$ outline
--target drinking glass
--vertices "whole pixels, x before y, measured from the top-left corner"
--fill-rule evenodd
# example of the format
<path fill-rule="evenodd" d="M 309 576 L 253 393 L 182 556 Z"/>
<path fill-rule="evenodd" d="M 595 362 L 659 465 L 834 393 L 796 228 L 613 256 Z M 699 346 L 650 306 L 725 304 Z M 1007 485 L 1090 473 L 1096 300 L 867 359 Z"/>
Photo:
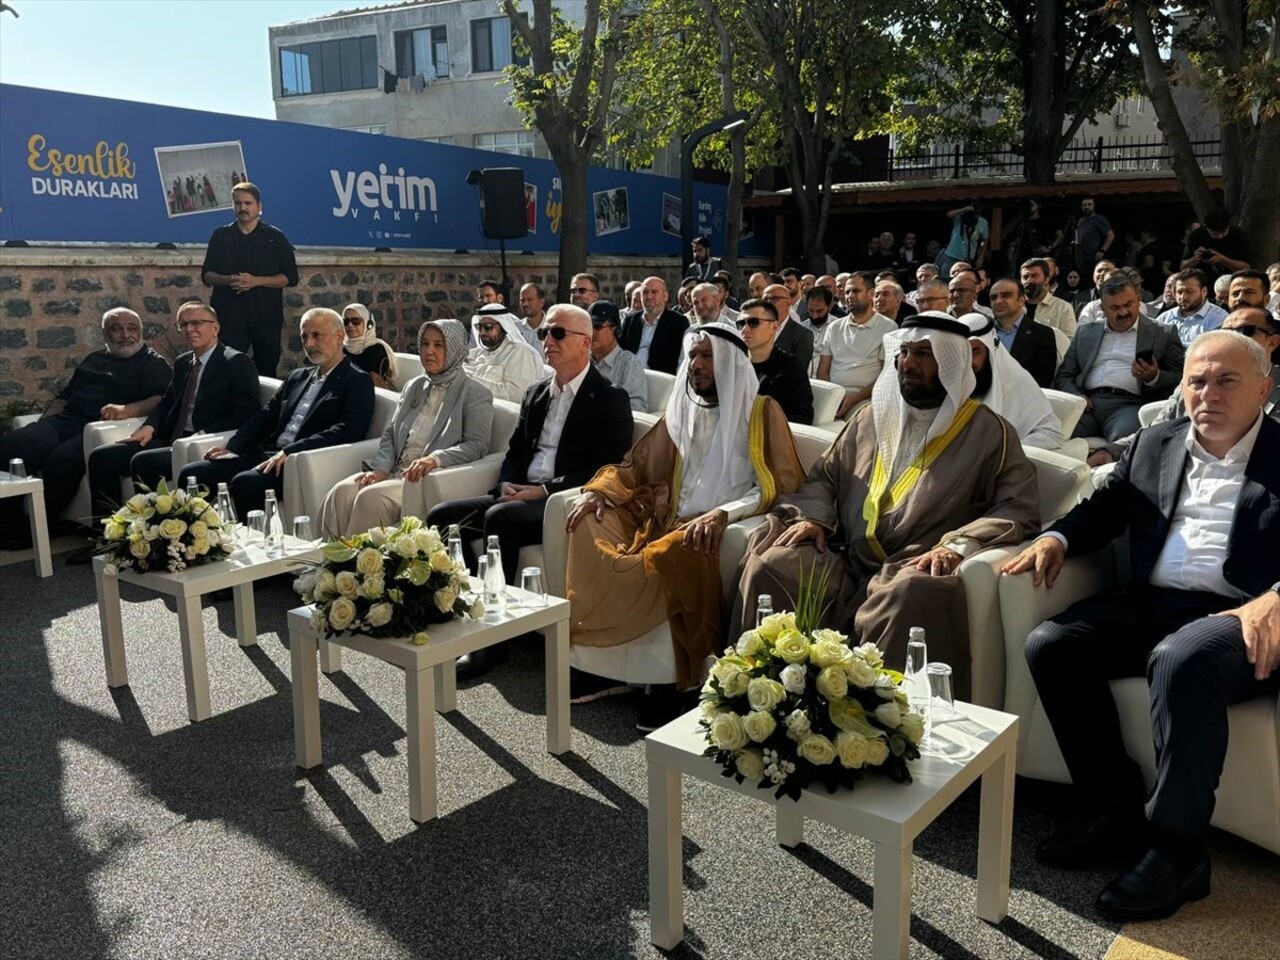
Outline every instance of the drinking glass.
<path fill-rule="evenodd" d="M 522 569 L 521 578 L 521 589 L 532 596 L 526 599 L 527 605 L 534 608 L 545 607 L 547 603 L 542 572 L 538 566 L 530 566 Z"/>
<path fill-rule="evenodd" d="M 8 472 L 13 480 L 25 479 L 27 475 L 25 464 L 23 458 L 14 458 L 9 461 Z"/>
<path fill-rule="evenodd" d="M 247 517 L 248 542 L 265 543 L 265 512 L 259 508 L 248 512 Z"/>
<path fill-rule="evenodd" d="M 926 670 L 930 687 L 931 701 L 931 721 L 937 723 L 958 718 L 959 714 L 954 705 L 952 678 L 952 667 L 942 662 L 928 663 Z"/>
<path fill-rule="evenodd" d="M 907 656 L 904 672 L 907 687 L 908 701 L 912 710 L 922 715 L 925 722 L 925 731 L 919 745 L 922 751 L 935 748 L 937 743 L 931 732 L 931 694 L 928 676 L 928 663 L 926 642 L 922 640 L 910 640 L 907 646 Z"/>
<path fill-rule="evenodd" d="M 293 525 L 293 535 L 295 539 L 305 542 L 309 544 L 314 542 L 312 519 L 306 515 L 300 515 L 294 518 Z"/>

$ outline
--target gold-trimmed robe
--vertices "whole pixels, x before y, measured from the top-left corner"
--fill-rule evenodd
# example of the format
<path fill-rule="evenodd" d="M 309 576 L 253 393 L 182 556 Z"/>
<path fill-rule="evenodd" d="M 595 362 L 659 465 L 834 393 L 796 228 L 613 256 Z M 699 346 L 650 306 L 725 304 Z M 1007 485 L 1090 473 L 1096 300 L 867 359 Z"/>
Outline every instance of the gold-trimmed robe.
<path fill-rule="evenodd" d="M 871 404 L 863 407 L 810 471 L 804 485 L 794 494 L 781 497 L 765 524 L 754 531 L 739 571 L 739 592 L 731 622 L 731 637 L 754 625 L 756 596 L 770 593 L 775 609 L 793 609 L 802 571 L 827 570 L 829 606 L 822 623 L 879 645 L 891 667 L 902 667 L 909 626 L 925 627 L 930 659 L 952 665 L 956 697 L 968 696 L 971 676 L 965 594 L 957 576 L 937 577 L 904 567 L 905 563 L 950 540 L 967 542 L 966 556 L 999 544 L 1017 544 L 1040 530 L 1036 474 L 1010 424 L 973 400 L 962 406 L 950 428 L 925 446 L 912 464 L 890 484 L 887 466 L 880 463 Z M 828 550 L 820 554 L 811 542 L 797 548 L 773 546 L 786 527 L 800 517 L 819 523 L 828 531 Z"/>
<path fill-rule="evenodd" d="M 718 649 L 723 632 L 721 613 L 723 591 L 717 555 L 684 549 L 681 542 L 686 524 L 694 517 L 677 517 L 682 463 L 663 418 L 637 442 L 621 464 L 603 467 L 582 489 L 601 493 L 611 504 L 600 521 L 588 514 L 568 538 L 567 596 L 571 602 L 571 642 L 591 646 L 617 646 L 637 639 L 666 620 L 670 623 L 679 686 L 683 689 L 699 681 L 704 659 Z M 758 396 L 752 408 L 748 433 L 749 453 L 760 494 L 758 512 L 769 510 L 778 494 L 797 490 L 804 475 L 784 413 L 773 399 Z"/>

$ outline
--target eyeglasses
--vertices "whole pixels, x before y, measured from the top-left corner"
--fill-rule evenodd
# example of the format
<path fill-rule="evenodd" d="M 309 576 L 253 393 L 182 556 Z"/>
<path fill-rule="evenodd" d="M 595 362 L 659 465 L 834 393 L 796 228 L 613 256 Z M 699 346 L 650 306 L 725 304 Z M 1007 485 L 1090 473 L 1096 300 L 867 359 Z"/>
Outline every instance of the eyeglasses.
<path fill-rule="evenodd" d="M 574 287 L 569 290 L 573 294 L 594 293 L 599 292 L 592 288 L 580 287 Z"/>
<path fill-rule="evenodd" d="M 753 329 L 757 328 L 761 323 L 772 322 L 767 318 L 763 318 L 755 316 L 740 316 L 735 322 L 739 329 L 747 326 Z"/>
<path fill-rule="evenodd" d="M 344 317 L 342 322 L 344 326 L 362 325 L 365 321 L 359 317 Z"/>
<path fill-rule="evenodd" d="M 184 331 L 190 328 L 198 329 L 215 321 L 208 320 L 188 320 L 178 322 L 176 325 L 180 331 Z"/>
<path fill-rule="evenodd" d="M 499 328 L 500 324 L 489 322 L 484 322 L 477 324 L 479 331 L 484 332 L 491 332 Z"/>
<path fill-rule="evenodd" d="M 1239 333 L 1247 337 L 1252 337 L 1259 333 L 1268 336 L 1275 335 L 1276 331 L 1264 326 L 1253 324 L 1243 324 L 1233 327 L 1224 327 L 1221 329 Z"/>
<path fill-rule="evenodd" d="M 563 327 L 541 327 L 537 329 L 536 334 L 540 341 L 545 341 L 548 335 L 558 341 L 563 341 L 567 335 L 572 334 L 580 335 L 586 337 L 590 335 L 579 331 L 570 330 Z"/>

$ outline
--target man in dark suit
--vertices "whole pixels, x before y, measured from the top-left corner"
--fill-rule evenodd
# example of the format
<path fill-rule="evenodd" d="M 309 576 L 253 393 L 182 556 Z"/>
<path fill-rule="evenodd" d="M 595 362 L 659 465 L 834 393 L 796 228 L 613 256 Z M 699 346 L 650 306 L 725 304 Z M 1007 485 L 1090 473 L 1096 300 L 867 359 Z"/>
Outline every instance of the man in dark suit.
<path fill-rule="evenodd" d="M 710 257 L 710 240 L 704 236 L 699 236 L 692 241 L 692 252 L 693 260 L 688 266 L 685 277 L 708 282 L 712 281 L 716 273 L 723 269 L 723 261 L 719 258 Z"/>
<path fill-rule="evenodd" d="M 990 298 L 997 340 L 1023 368 L 1027 370 L 1039 387 L 1052 387 L 1057 366 L 1057 354 L 1056 339 L 1052 329 L 1027 315 L 1025 291 L 1020 281 L 1012 277 L 996 281 L 991 287 Z"/>
<path fill-rule="evenodd" d="M 291 454 L 365 439 L 375 407 L 373 381 L 343 354 L 344 333 L 340 314 L 327 308 L 313 308 L 302 315 L 301 342 L 311 366 L 291 371 L 266 406 L 246 421 L 224 446 L 209 450 L 204 461 L 184 467 L 177 481 L 183 486 L 189 476 L 212 492 L 220 481 L 228 483 L 238 517 L 243 518 L 248 511 L 261 508 L 268 488 L 282 496 L 285 463 Z"/>
<path fill-rule="evenodd" d="M 667 307 L 669 294 L 665 283 L 660 277 L 652 276 L 645 279 L 641 286 L 642 310 L 627 312 L 623 318 L 619 341 L 624 349 L 637 355 L 646 368 L 674 375 L 680 362 L 683 336 L 689 325 L 688 317 Z"/>
<path fill-rule="evenodd" d="M 129 476 L 153 490 L 161 478 L 170 478 L 172 442 L 198 431 L 217 432 L 237 428 L 259 410 L 257 369 L 250 357 L 219 342 L 220 325 L 213 308 L 196 299 L 179 305 L 176 317 L 177 326 L 191 351 L 177 358 L 169 387 L 143 425 L 123 441 L 94 449 L 88 459 L 88 475 L 94 516 L 107 516 L 119 506 L 120 478 Z M 87 563 L 92 556 L 92 546 L 69 556 L 68 563 Z"/>
<path fill-rule="evenodd" d="M 814 351 L 814 331 L 803 324 L 791 306 L 792 302 L 786 286 L 781 284 L 772 284 L 766 287 L 761 298 L 773 305 L 780 318 L 780 326 L 775 337 L 774 346 L 797 359 L 807 374 L 811 370 Z"/>
<path fill-rule="evenodd" d="M 1140 316 L 1140 295 L 1133 281 L 1122 275 L 1106 280 L 1099 293 L 1106 322 L 1080 324 L 1055 378 L 1056 389 L 1085 396 L 1088 405 L 1072 436 L 1081 437 L 1101 435 L 1111 442 L 1130 434 L 1138 428 L 1138 409 L 1144 403 L 1167 398 L 1181 378 L 1185 350 L 1174 330 Z"/>
<path fill-rule="evenodd" d="M 1147 428 L 1138 434 L 1104 485 L 1003 568 L 1005 574 L 1028 572 L 1051 588 L 1067 556 L 1088 555 L 1128 531 L 1132 583 L 1119 592 L 1084 599 L 1039 625 L 1027 639 L 1027 657 L 1037 690 L 1080 799 L 1081 820 L 1048 839 L 1037 852 L 1042 861 L 1064 868 L 1097 867 L 1121 855 L 1138 864 L 1110 884 L 1097 899 L 1098 910 L 1124 921 L 1160 918 L 1209 893 L 1209 862 L 1204 843 L 1227 748 L 1227 706 L 1280 690 L 1280 558 L 1274 547 L 1280 534 L 1280 424 L 1262 413 L 1271 388 L 1269 359 L 1260 345 L 1239 333 L 1215 330 L 1196 339 L 1187 357 L 1182 390 L 1188 416 Z M 1146 673 L 1156 760 L 1155 788 L 1147 796 L 1139 766 L 1126 754 L 1109 680 Z"/>
<path fill-rule="evenodd" d="M 633 420 L 627 392 L 609 381 L 590 365 L 591 321 L 585 309 L 563 304 L 551 307 L 538 334 L 544 345 L 545 358 L 556 374 L 531 386 L 523 397 L 519 418 L 500 471 L 498 486 L 484 497 L 442 502 L 430 510 L 425 522 L 442 530 L 459 524 L 465 559 L 472 569 L 476 561 L 471 544 L 472 538 L 498 536 L 502 549 L 504 577 L 509 584 L 516 581 L 520 548 L 542 542 L 543 520 L 547 498 L 558 491 L 585 484 L 603 465 L 620 462 L 632 444 Z M 500 645 L 460 657 L 457 665 L 459 680 L 481 676 L 506 657 L 506 646 Z"/>

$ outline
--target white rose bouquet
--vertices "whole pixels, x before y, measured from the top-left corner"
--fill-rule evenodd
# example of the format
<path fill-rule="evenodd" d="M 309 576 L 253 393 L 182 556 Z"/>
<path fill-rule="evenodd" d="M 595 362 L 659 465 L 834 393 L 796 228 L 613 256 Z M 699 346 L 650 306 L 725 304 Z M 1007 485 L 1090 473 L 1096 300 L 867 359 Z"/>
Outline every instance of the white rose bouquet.
<path fill-rule="evenodd" d="M 427 642 L 426 626 L 468 616 L 477 619 L 483 616 L 483 605 L 464 596 L 470 585 L 466 568 L 450 559 L 444 540 L 435 528 L 424 528 L 419 517 L 405 517 L 396 528 L 377 528 L 323 545 L 324 561 L 303 573 L 295 582 L 295 589 L 305 602 L 314 604 L 313 623 L 327 635 L 355 631 L 373 636 L 407 636 L 419 644 Z"/>
<path fill-rule="evenodd" d="M 746 632 L 717 659 L 702 690 L 700 709 L 709 746 L 705 753 L 724 767 L 724 775 L 759 782 L 759 787 L 798 799 L 802 790 L 818 782 L 833 792 L 840 787 L 851 787 L 865 773 L 879 773 L 896 782 L 911 782 L 908 763 L 920 757 L 918 745 L 924 730 L 923 717 L 910 711 L 901 673 L 885 668 L 879 649 L 872 642 L 851 648 L 847 637 L 837 631 L 812 627 L 821 612 L 806 597 L 803 581 L 798 613 L 778 613 L 765 618 L 757 629 Z"/>
<path fill-rule="evenodd" d="M 154 492 L 139 484 L 137 493 L 111 516 L 102 520 L 103 531 L 97 542 L 95 553 L 107 556 L 109 571 L 128 569 L 144 572 L 159 569 L 177 572 L 187 568 L 223 559 L 234 551 L 233 538 L 220 517 L 206 499 L 208 490 L 200 490 L 194 498 L 182 490 L 170 491 L 165 480 L 161 479 Z"/>

